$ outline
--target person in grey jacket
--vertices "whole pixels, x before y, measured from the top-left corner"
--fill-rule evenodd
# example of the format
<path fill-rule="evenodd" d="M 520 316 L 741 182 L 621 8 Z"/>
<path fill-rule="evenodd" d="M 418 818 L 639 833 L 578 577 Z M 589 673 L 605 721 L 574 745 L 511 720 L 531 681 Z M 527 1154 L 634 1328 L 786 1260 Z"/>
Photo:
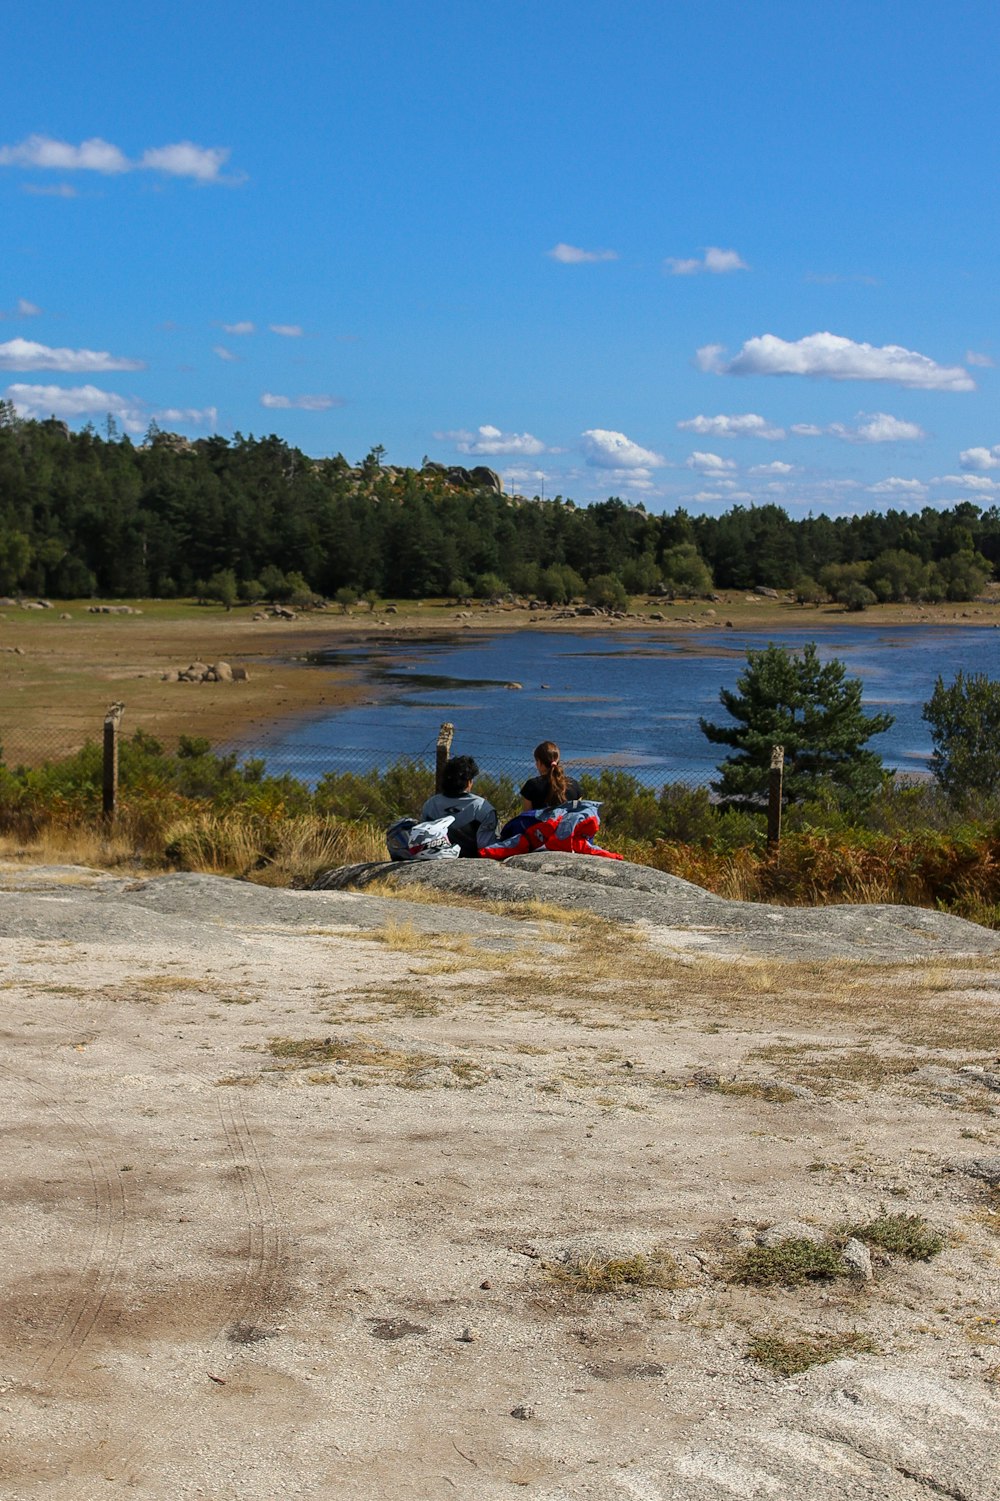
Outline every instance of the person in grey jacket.
<path fill-rule="evenodd" d="M 472 791 L 473 781 L 479 773 L 479 767 L 472 756 L 455 756 L 446 761 L 442 779 L 442 792 L 434 794 L 424 805 L 421 814 L 421 821 L 435 820 L 451 815 L 454 821 L 448 831 L 451 842 L 458 845 L 462 856 L 477 856 L 480 848 L 492 842 L 496 835 L 498 818 L 496 810 L 489 802 Z"/>

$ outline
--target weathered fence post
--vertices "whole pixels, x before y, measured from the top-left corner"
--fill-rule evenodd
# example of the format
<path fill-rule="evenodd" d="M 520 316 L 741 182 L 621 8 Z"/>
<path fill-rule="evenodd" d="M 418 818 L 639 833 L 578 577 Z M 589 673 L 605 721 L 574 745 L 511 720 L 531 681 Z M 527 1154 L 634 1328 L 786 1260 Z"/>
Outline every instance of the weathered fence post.
<path fill-rule="evenodd" d="M 110 826 L 114 820 L 116 809 L 118 781 L 118 740 L 120 724 L 125 705 L 120 702 L 110 705 L 104 719 L 103 734 L 103 815 L 105 823 Z"/>
<path fill-rule="evenodd" d="M 775 744 L 771 750 L 768 790 L 767 833 L 767 843 L 769 848 L 777 848 L 780 842 L 782 810 L 782 793 L 784 758 L 784 746 Z"/>
<path fill-rule="evenodd" d="M 435 788 L 436 793 L 441 793 L 445 765 L 450 755 L 454 731 L 454 725 L 446 721 L 440 727 L 436 749 Z"/>

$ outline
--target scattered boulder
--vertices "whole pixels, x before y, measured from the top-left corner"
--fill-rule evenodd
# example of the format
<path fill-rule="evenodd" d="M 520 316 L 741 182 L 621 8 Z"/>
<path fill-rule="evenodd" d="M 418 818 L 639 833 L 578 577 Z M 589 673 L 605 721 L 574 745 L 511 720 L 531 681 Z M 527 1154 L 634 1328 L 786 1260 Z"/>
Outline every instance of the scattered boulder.
<path fill-rule="evenodd" d="M 850 1237 L 847 1241 L 841 1253 L 841 1258 L 851 1271 L 853 1275 L 864 1281 L 871 1281 L 874 1275 L 870 1251 L 865 1243 L 854 1237 Z"/>
<path fill-rule="evenodd" d="M 772 1225 L 756 1235 L 757 1245 L 767 1248 L 772 1248 L 787 1240 L 804 1240 L 816 1244 L 822 1243 L 824 1236 L 822 1231 L 816 1227 L 792 1219 Z"/>
<path fill-rule="evenodd" d="M 73 617 L 71 613 L 65 612 L 61 612 L 59 616 L 60 620 L 71 620 Z"/>
<path fill-rule="evenodd" d="M 161 681 L 176 682 L 245 682 L 249 680 L 248 670 L 242 666 L 234 667 L 224 661 L 208 664 L 198 661 L 189 664 L 187 668 L 161 673 Z"/>
<path fill-rule="evenodd" d="M 955 1160 L 947 1165 L 947 1170 L 951 1171 L 960 1172 L 983 1181 L 992 1187 L 1000 1187 L 1000 1155 L 986 1158 L 974 1158 L 962 1160 Z"/>
<path fill-rule="evenodd" d="M 754 593 L 759 596 L 764 598 L 777 600 L 781 597 L 775 589 L 763 586 L 755 586 Z"/>

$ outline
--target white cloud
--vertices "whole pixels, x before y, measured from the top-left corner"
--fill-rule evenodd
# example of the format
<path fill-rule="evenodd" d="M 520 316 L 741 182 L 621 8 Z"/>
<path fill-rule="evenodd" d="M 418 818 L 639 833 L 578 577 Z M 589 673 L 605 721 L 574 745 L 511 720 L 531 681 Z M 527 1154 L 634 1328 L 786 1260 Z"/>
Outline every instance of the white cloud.
<path fill-rule="evenodd" d="M 135 165 L 140 169 L 155 170 L 171 176 L 188 177 L 203 183 L 219 181 L 221 170 L 231 154 L 228 148 L 205 148 L 185 141 L 158 148 L 147 149 Z"/>
<path fill-rule="evenodd" d="M 1000 483 L 982 474 L 975 474 L 967 473 L 962 475 L 946 475 L 934 478 L 931 482 L 938 485 L 949 485 L 976 492 L 987 493 L 992 493 L 1000 488 Z"/>
<path fill-rule="evenodd" d="M 719 475 L 736 469 L 735 462 L 721 457 L 713 453 L 707 452 L 693 451 L 685 461 L 685 467 L 698 471 L 704 474 Z"/>
<path fill-rule="evenodd" d="M 209 425 L 216 428 L 218 421 L 218 409 L 211 406 L 201 409 L 168 407 L 154 412 L 153 417 L 159 422 L 180 423 L 186 425 Z"/>
<path fill-rule="evenodd" d="M 285 337 L 294 338 L 303 337 L 303 329 L 300 325 L 294 324 L 269 324 L 270 332 Z"/>
<path fill-rule="evenodd" d="M 818 437 L 823 435 L 824 429 L 818 425 L 806 423 L 800 423 L 798 424 L 793 424 L 790 430 L 792 434 L 796 436 L 813 437 Z"/>
<path fill-rule="evenodd" d="M 33 196 L 54 197 L 66 199 L 76 198 L 80 196 L 76 188 L 67 183 L 53 184 L 45 184 L 25 183 L 20 186 L 20 192 Z"/>
<path fill-rule="evenodd" d="M 0 165 L 34 169 L 68 171 L 93 171 L 105 175 L 118 175 L 137 170 L 150 170 L 203 182 L 221 181 L 221 170 L 230 155 L 228 148 L 204 148 L 187 141 L 147 149 L 138 160 L 130 160 L 120 148 L 98 137 L 90 138 L 77 145 L 40 134 L 32 134 L 16 145 L 0 146 Z"/>
<path fill-rule="evenodd" d="M 230 335 L 239 336 L 245 336 L 254 334 L 256 330 L 253 322 L 246 320 L 230 324 L 222 324 L 223 331 Z"/>
<path fill-rule="evenodd" d="M 620 432 L 592 428 L 581 435 L 581 445 L 589 465 L 600 468 L 626 471 L 647 470 L 663 466 L 666 461 L 662 456 L 633 442 Z"/>
<path fill-rule="evenodd" d="M 925 438 L 927 434 L 919 425 L 884 413 L 858 413 L 859 426 L 853 429 L 839 423 L 831 424 L 827 431 L 834 436 L 854 443 L 874 443 L 917 440 Z"/>
<path fill-rule="evenodd" d="M 43 310 L 38 306 L 27 299 L 19 297 L 16 304 L 15 315 L 22 318 L 27 318 L 40 316 Z"/>
<path fill-rule="evenodd" d="M 106 174 L 116 174 L 126 172 L 131 168 L 128 159 L 120 149 L 98 137 L 87 139 L 77 146 L 39 134 L 33 134 L 17 145 L 0 147 L 0 166 L 14 166 L 68 171 L 91 170 Z"/>
<path fill-rule="evenodd" d="M 51 348 L 42 344 L 20 338 L 16 338 L 0 344 L 0 369 L 22 371 L 49 370 L 76 373 L 92 373 L 114 371 L 139 370 L 145 368 L 143 362 L 87 349 Z"/>
<path fill-rule="evenodd" d="M 285 410 L 294 409 L 306 411 L 325 411 L 344 404 L 342 398 L 328 394 L 304 394 L 293 397 L 265 392 L 260 396 L 260 403 L 264 408 Z"/>
<path fill-rule="evenodd" d="M 974 366 L 986 368 L 993 368 L 995 365 L 995 360 L 987 354 L 970 350 L 966 350 L 965 360 L 967 364 Z"/>
<path fill-rule="evenodd" d="M 784 429 L 770 425 L 763 417 L 753 413 L 732 415 L 719 415 L 712 417 L 701 415 L 676 423 L 678 429 L 693 432 L 701 436 L 720 437 L 754 437 L 771 440 L 783 439 L 786 435 Z"/>
<path fill-rule="evenodd" d="M 752 466 L 748 472 L 753 475 L 785 476 L 793 472 L 794 466 L 788 463 L 777 460 L 766 464 Z"/>
<path fill-rule="evenodd" d="M 21 416 L 40 420 L 53 416 L 69 422 L 111 415 L 130 434 L 144 433 L 151 417 L 160 422 L 216 426 L 218 421 L 218 410 L 213 406 L 200 409 L 170 407 L 150 412 L 142 401 L 88 384 L 76 387 L 16 383 L 9 386 L 5 394 Z"/>
<path fill-rule="evenodd" d="M 796 375 L 837 380 L 861 380 L 884 381 L 915 389 L 966 391 L 975 389 L 975 383 L 963 366 L 940 366 L 929 357 L 896 345 L 878 347 L 822 331 L 791 342 L 769 334 L 748 339 L 732 360 L 723 360 L 724 349 L 717 345 L 705 346 L 696 353 L 700 368 L 720 374 L 739 375 Z"/>
<path fill-rule="evenodd" d="M 12 402 L 20 415 L 29 418 L 42 419 L 53 416 L 70 422 L 85 417 L 111 415 L 133 434 L 144 431 L 148 421 L 141 404 L 134 400 L 91 385 L 67 388 L 53 385 L 34 385 L 17 383 L 7 387 L 6 398 Z"/>
<path fill-rule="evenodd" d="M 737 271 L 751 269 L 735 250 L 725 250 L 718 247 L 710 246 L 705 249 L 704 259 L 695 258 L 683 259 L 672 257 L 666 258 L 663 263 L 666 273 L 672 275 L 694 275 L 704 272 L 712 274 L 727 274 Z"/>
<path fill-rule="evenodd" d="M 963 470 L 971 470 L 984 471 L 1000 467 L 1000 443 L 991 448 L 981 447 L 974 447 L 960 452 L 960 465 Z"/>
<path fill-rule="evenodd" d="M 549 257 L 562 264 L 581 264 L 614 261 L 618 259 L 618 252 L 609 249 L 595 250 L 586 250 L 560 241 L 553 248 L 546 252 Z"/>
<path fill-rule="evenodd" d="M 893 476 L 880 481 L 869 487 L 871 493 L 879 495 L 887 494 L 906 495 L 922 495 L 926 493 L 926 484 L 916 479 L 907 479 Z"/>
<path fill-rule="evenodd" d="M 726 347 L 721 344 L 709 344 L 697 349 L 695 357 L 695 363 L 700 370 L 709 373 L 719 373 L 719 368 L 723 361 L 723 357 L 726 352 Z"/>
<path fill-rule="evenodd" d="M 236 362 L 241 358 L 224 346 L 216 344 L 213 348 L 213 353 L 221 360 L 225 362 Z"/>
<path fill-rule="evenodd" d="M 460 430 L 434 433 L 435 439 L 453 442 L 459 453 L 475 456 L 519 455 L 527 458 L 550 451 L 542 441 L 529 433 L 505 433 L 495 426 L 485 424 L 471 432 L 467 430 Z"/>

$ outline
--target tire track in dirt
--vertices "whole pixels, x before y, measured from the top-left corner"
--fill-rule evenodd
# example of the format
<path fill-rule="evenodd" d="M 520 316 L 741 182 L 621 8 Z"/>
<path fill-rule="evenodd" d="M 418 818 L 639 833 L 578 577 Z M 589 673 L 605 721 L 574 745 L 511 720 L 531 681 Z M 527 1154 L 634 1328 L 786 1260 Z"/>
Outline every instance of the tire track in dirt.
<path fill-rule="evenodd" d="M 240 1281 L 225 1317 L 210 1340 L 204 1366 L 205 1380 L 223 1360 L 227 1370 L 242 1341 L 230 1339 L 237 1330 L 256 1328 L 257 1321 L 271 1311 L 277 1302 L 279 1281 L 286 1260 L 285 1241 L 268 1175 L 241 1095 L 229 1089 L 220 1091 L 217 1103 L 222 1133 L 240 1189 L 244 1226 L 244 1252 Z M 131 1486 L 140 1484 L 163 1450 L 167 1437 L 175 1444 L 195 1413 L 204 1410 L 204 1393 L 195 1388 L 171 1405 L 168 1413 L 148 1398 L 129 1415 L 135 1437 L 121 1449 L 102 1448 L 100 1477 L 74 1477 L 70 1493 L 71 1501 L 87 1501 L 107 1494 L 107 1478 L 112 1475 Z M 207 1081 L 190 1072 L 186 1076 L 202 1085 Z"/>
<path fill-rule="evenodd" d="M 64 1301 L 62 1311 L 53 1321 L 49 1348 L 38 1354 L 18 1383 L 25 1389 L 39 1389 L 64 1379 L 90 1339 L 119 1270 L 128 1210 L 121 1176 L 98 1144 L 97 1130 L 86 1117 L 57 1103 L 36 1079 L 5 1064 L 0 1064 L 0 1073 L 18 1085 L 65 1128 L 69 1140 L 85 1164 L 92 1198 L 94 1222 L 75 1288 Z"/>

